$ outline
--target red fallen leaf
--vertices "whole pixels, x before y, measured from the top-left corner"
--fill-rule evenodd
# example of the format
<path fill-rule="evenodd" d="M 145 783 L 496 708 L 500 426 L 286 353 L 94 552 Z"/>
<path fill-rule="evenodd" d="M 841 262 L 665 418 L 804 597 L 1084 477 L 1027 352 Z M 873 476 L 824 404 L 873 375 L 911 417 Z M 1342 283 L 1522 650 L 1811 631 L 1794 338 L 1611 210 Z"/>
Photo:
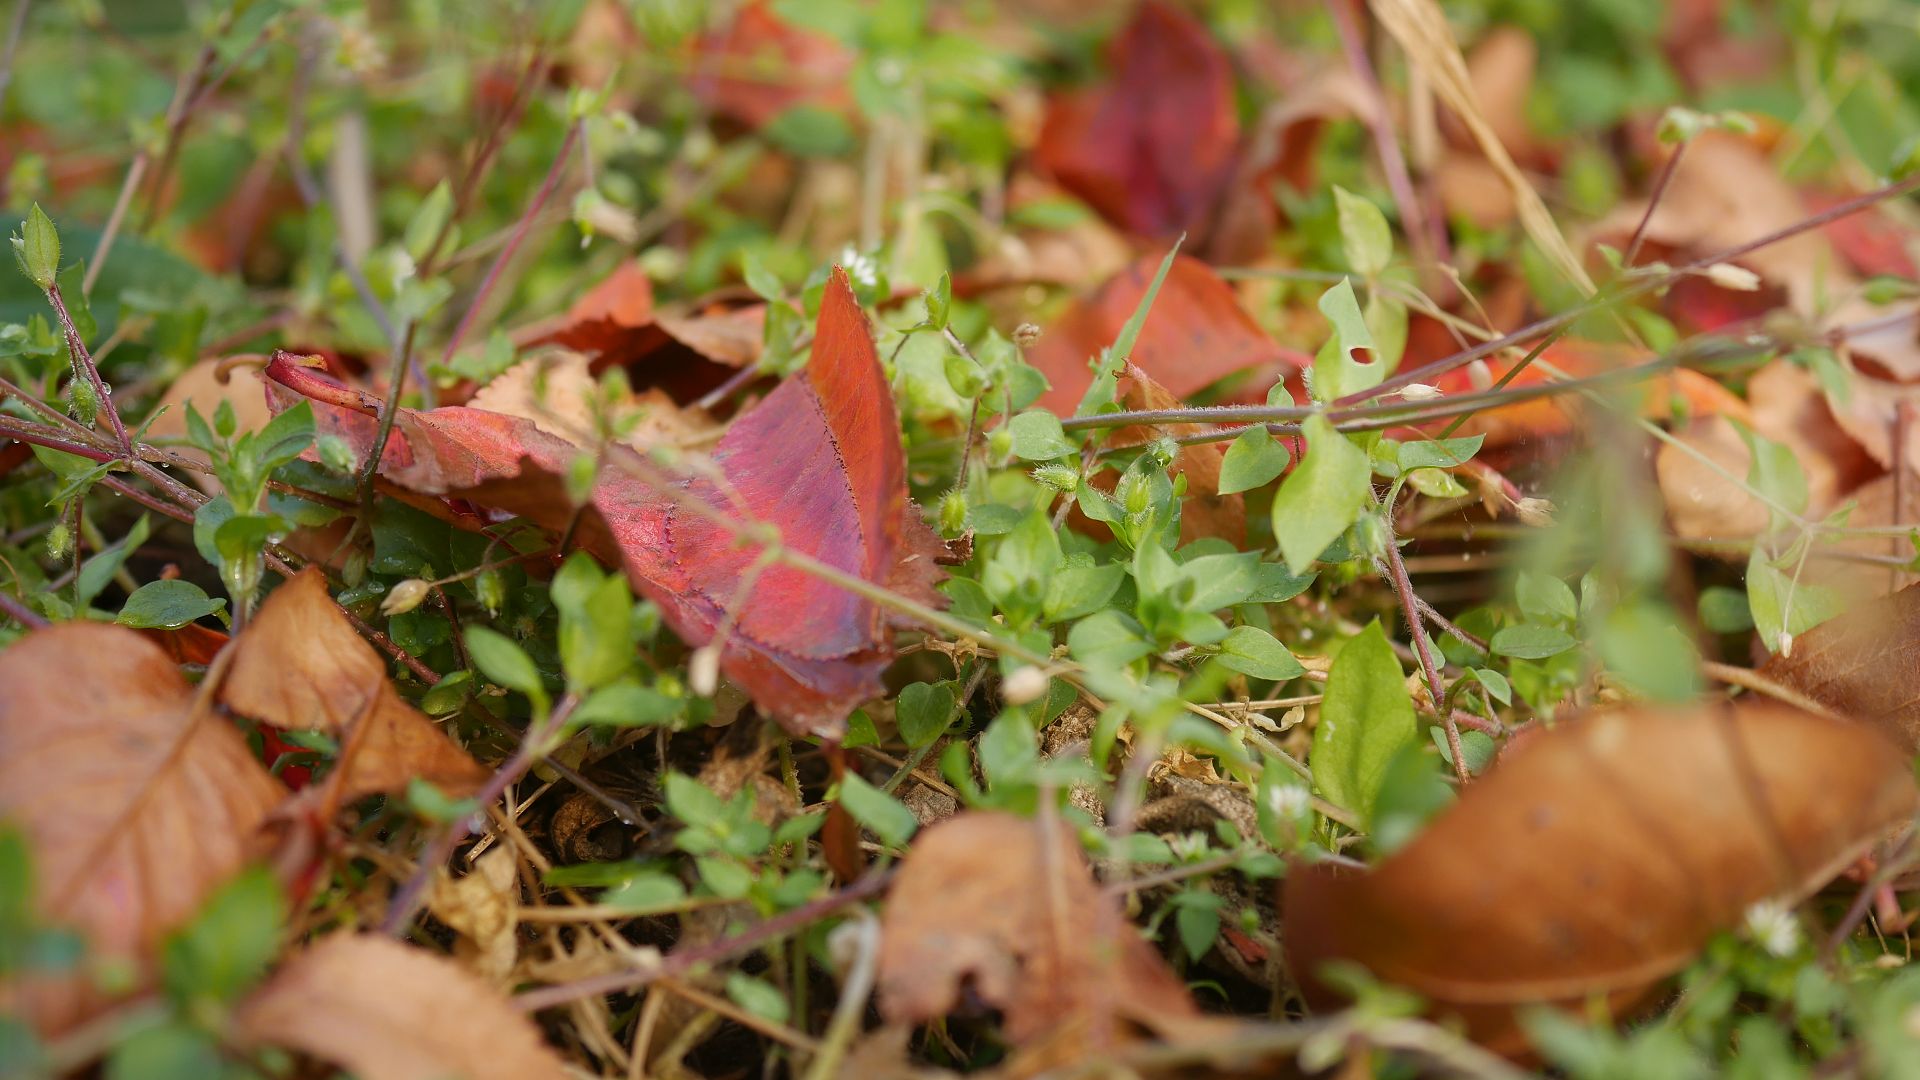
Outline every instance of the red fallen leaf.
<path fill-rule="evenodd" d="M 836 734 L 848 710 L 882 690 L 878 676 L 891 658 L 891 619 L 878 604 L 783 563 L 765 566 L 742 596 L 743 577 L 761 552 L 755 543 L 734 546 L 735 531 L 709 516 L 776 527 L 789 549 L 931 604 L 939 543 L 906 496 L 905 466 L 893 400 L 873 346 L 871 331 L 843 271 L 835 271 L 824 296 L 809 364 L 736 419 L 714 448 L 711 461 L 728 487 L 723 495 L 711 479 L 670 476 L 625 446 L 607 446 L 577 536 L 588 550 L 623 565 L 636 588 L 659 604 L 668 622 L 691 645 L 705 644 L 732 611 L 737 615 L 722 651 L 722 669 L 764 709 L 796 731 Z M 445 503 L 450 498 L 518 516 L 559 533 L 576 517 L 562 479 L 581 448 L 520 418 L 463 406 L 425 411 L 400 409 L 377 471 L 389 491 L 462 524 Z M 367 454 L 374 440 L 379 401 L 280 355 L 266 369 L 276 410 L 310 399 L 319 428 Z"/>
<path fill-rule="evenodd" d="M 1181 10 L 1158 0 L 1146 0 L 1108 50 L 1110 81 L 1100 86 L 1059 96 L 1051 102 L 1036 150 L 1036 162 L 1062 185 L 1120 227 L 1139 235 L 1163 240 L 1204 226 L 1234 164 L 1239 133 L 1231 62 L 1203 25 Z"/>
<path fill-rule="evenodd" d="M 854 57 L 833 38 L 785 22 L 763 0 L 757 0 L 744 6 L 725 30 L 703 38 L 696 44 L 696 72 L 691 86 L 694 93 L 706 106 L 753 128 L 760 128 L 788 109 L 801 104 L 836 105 L 845 100 L 845 86 Z"/>
<path fill-rule="evenodd" d="M 1273 343 L 1239 304 L 1231 288 L 1202 261 L 1182 255 L 1175 258 L 1136 341 L 1130 360 L 1175 398 L 1184 400 L 1225 377 L 1250 370 L 1268 378 L 1311 365 L 1310 358 Z M 1092 381 L 1088 361 L 1113 342 L 1140 303 L 1163 258 L 1152 254 L 1138 260 L 1089 296 L 1077 300 L 1028 352 L 1028 360 L 1048 378 L 1051 387 L 1038 404 L 1061 414 L 1071 413 Z"/>
<path fill-rule="evenodd" d="M 1911 279 L 1920 278 L 1920 266 L 1914 259 L 1915 235 L 1878 208 L 1839 218 L 1821 228 L 1826 238 L 1857 272 L 1866 275 L 1891 275 Z M 1822 212 L 1846 200 L 1850 196 L 1808 191 L 1803 198 L 1810 212 Z"/>
<path fill-rule="evenodd" d="M 1528 737 L 1404 847 L 1364 872 L 1324 863 L 1292 867 L 1283 886 L 1288 966 L 1319 1008 L 1342 1003 L 1317 977 L 1327 960 L 1359 962 L 1380 979 L 1415 991 L 1440 1015 L 1460 1015 L 1473 1037 L 1510 1055 L 1527 1047 L 1512 1015 L 1517 1008 L 1537 1004 L 1576 1005 L 1600 997 L 1627 1008 L 1688 962 L 1714 933 L 1738 924 L 1750 904 L 1767 899 L 1799 900 L 1832 878 L 1916 808 L 1916 789 L 1903 752 L 1873 727 L 1761 702 L 1678 709 L 1624 709 L 1581 716 Z"/>

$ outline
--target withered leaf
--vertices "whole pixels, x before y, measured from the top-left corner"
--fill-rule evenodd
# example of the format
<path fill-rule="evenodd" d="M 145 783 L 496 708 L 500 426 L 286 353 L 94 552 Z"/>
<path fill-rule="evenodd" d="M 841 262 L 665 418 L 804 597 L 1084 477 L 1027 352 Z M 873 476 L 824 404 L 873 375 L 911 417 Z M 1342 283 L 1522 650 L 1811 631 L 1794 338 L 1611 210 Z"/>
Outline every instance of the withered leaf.
<path fill-rule="evenodd" d="M 1872 603 L 1861 605 L 1797 637 L 1790 653 L 1771 657 L 1759 672 L 1852 719 L 1875 725 L 1910 754 L 1920 747 L 1920 680 L 1913 676 L 1920 671 L 1920 585 L 1913 585 Z"/>
<path fill-rule="evenodd" d="M 88 943 L 90 962 L 124 962 L 138 975 L 125 992 L 136 992 L 153 980 L 152 958 L 163 935 L 195 915 L 205 899 L 262 849 L 258 829 L 287 792 L 251 755 L 240 733 L 205 707 L 162 649 L 135 630 L 76 620 L 31 633 L 0 652 L 0 819 L 24 829 L 36 864 L 35 907 L 44 920 L 78 930 Z M 11 986 L 0 993 L 4 1009 L 26 1017 L 43 1034 L 58 1033 L 95 1014 L 112 999 L 81 975 Z"/>
<path fill-rule="evenodd" d="M 467 795 L 486 780 L 487 771 L 393 689 L 380 656 L 359 635 L 329 595 L 323 574 L 309 567 L 273 591 L 232 647 L 234 654 L 220 691 L 224 703 L 235 711 L 278 729 L 322 731 L 342 737 L 340 755 L 317 795 L 323 816 L 336 806 L 374 792 L 402 792 L 413 777 L 429 781 L 452 796 Z"/>
<path fill-rule="evenodd" d="M 941 1018 L 958 1007 L 968 986 L 989 1006 L 1004 1012 L 1006 1035 L 1032 1059 L 1080 1060 L 1091 1047 L 1109 1047 L 1144 1030 L 1164 1038 L 1189 1037 L 1208 1026 L 1179 979 L 1098 888 L 1071 833 L 1001 812 L 966 812 L 921 832 L 903 863 L 885 909 L 877 988 L 881 1012 L 888 1022 L 914 1024 Z"/>
<path fill-rule="evenodd" d="M 1036 151 L 1038 162 L 1064 186 L 1123 229 L 1160 240 L 1203 227 L 1233 167 L 1239 135 L 1231 63 L 1203 25 L 1180 8 L 1157 0 L 1147 0 L 1112 44 L 1108 55 L 1111 80 L 1100 86 L 1058 97 L 1051 103 Z"/>
<path fill-rule="evenodd" d="M 1273 343 L 1240 305 L 1231 287 L 1200 260 L 1177 255 L 1155 299 L 1129 359 L 1177 399 L 1184 399 L 1231 375 L 1254 370 L 1250 381 L 1273 377 L 1306 366 L 1309 359 Z M 1029 361 L 1047 377 L 1051 387 L 1038 403 L 1057 412 L 1071 412 L 1092 380 L 1088 361 L 1113 342 L 1139 305 L 1163 258 L 1151 254 L 1136 261 L 1089 296 L 1078 300 L 1050 327 L 1029 354 Z"/>
<path fill-rule="evenodd" d="M 583 515 L 570 502 L 563 477 L 584 448 L 519 417 L 465 407 L 399 411 L 378 469 L 387 491 L 459 521 L 444 501 L 448 496 L 528 519 L 557 533 L 574 527 L 579 544 L 609 562 L 621 562 L 638 590 L 660 605 L 671 626 L 691 645 L 705 644 L 736 610 L 721 668 L 765 710 L 796 731 L 834 733 L 852 707 L 881 691 L 879 675 L 892 656 L 891 620 L 877 603 L 782 562 L 754 570 L 761 553 L 757 545 L 734 546 L 735 532 L 755 521 L 777 527 L 787 548 L 927 603 L 936 603 L 938 541 L 907 497 L 905 463 L 892 396 L 874 348 L 871 331 L 844 271 L 835 271 L 824 294 L 809 363 L 732 422 L 698 475 L 668 471 L 622 445 L 601 446 L 596 485 Z M 341 437 L 363 455 L 372 450 L 381 402 L 331 381 L 290 356 L 277 356 L 268 368 L 269 393 L 278 409 L 309 399 L 321 432 Z"/>
<path fill-rule="evenodd" d="M 1461 1014 L 1476 1038 L 1506 1052 L 1525 1047 L 1511 1017 L 1514 1006 L 1609 997 L 1624 1007 L 1686 964 L 1714 932 L 1736 925 L 1749 905 L 1769 897 L 1796 900 L 1822 884 L 1916 807 L 1915 785 L 1902 752 L 1872 728 L 1766 702 L 1673 710 L 1627 709 L 1586 715 L 1526 738 L 1405 847 L 1364 873 L 1324 863 L 1294 867 L 1283 888 L 1289 965 L 1317 1005 L 1337 1001 L 1315 977 L 1327 960 L 1357 961 L 1377 977 L 1420 993 L 1441 1014 Z"/>
<path fill-rule="evenodd" d="M 443 958 L 383 937 L 336 933 L 288 962 L 237 1011 L 234 1030 L 247 1042 L 292 1048 L 334 1064 L 366 1080 L 435 1080 L 455 1076 L 470 1080 L 562 1080 L 570 1074 L 557 1056 L 544 1044 L 535 1025 L 484 982 Z"/>

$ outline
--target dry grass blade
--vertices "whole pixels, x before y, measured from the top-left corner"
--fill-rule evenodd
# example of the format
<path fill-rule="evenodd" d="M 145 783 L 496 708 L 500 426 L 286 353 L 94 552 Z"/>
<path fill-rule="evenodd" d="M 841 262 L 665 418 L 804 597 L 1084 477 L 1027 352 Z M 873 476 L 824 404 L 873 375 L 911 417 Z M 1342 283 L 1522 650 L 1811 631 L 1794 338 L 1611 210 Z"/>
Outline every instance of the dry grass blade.
<path fill-rule="evenodd" d="M 436 1080 L 455 1076 L 470 1080 L 559 1080 L 569 1073 L 542 1040 L 535 1025 L 486 984 L 441 957 L 380 937 L 339 934 L 324 940 L 287 964 L 241 1007 L 235 1019 L 236 1030 L 247 1042 L 289 1047 L 333 1063 L 366 1080 Z"/>
<path fill-rule="evenodd" d="M 1312 980 L 1328 960 L 1351 960 L 1426 997 L 1440 1013 L 1462 1014 L 1475 1037 L 1504 1052 L 1524 1048 L 1510 1015 L 1513 1006 L 1607 997 L 1626 1005 L 1687 963 L 1712 934 L 1736 924 L 1755 901 L 1806 896 L 1916 808 L 1915 784 L 1899 750 L 1871 728 L 1765 703 L 1678 711 L 1627 710 L 1589 715 L 1530 738 L 1407 846 L 1364 874 L 1322 864 L 1298 867 L 1287 878 L 1285 899 L 1289 964 L 1317 999 L 1327 996 Z"/>
<path fill-rule="evenodd" d="M 1490 164 L 1512 192 L 1522 228 L 1562 275 L 1590 296 L 1598 289 L 1558 228 L 1544 202 L 1520 170 L 1479 106 L 1467 64 L 1439 6 L 1432 0 L 1370 0 L 1375 15 L 1406 52 L 1411 63 L 1424 74 L 1446 105 L 1459 117 Z"/>
<path fill-rule="evenodd" d="M 257 852 L 257 828 L 287 793 L 251 755 L 239 733 L 210 713 L 161 648 L 134 631 L 96 623 L 70 622 L 31 634 L 0 653 L 0 818 L 24 828 L 36 862 L 36 907 L 43 919 L 77 929 L 86 939 L 91 961 L 128 964 L 136 974 L 130 993 L 151 982 L 150 960 L 164 933 L 190 919 L 206 898 Z M 25 1015 L 43 1033 L 59 1032 L 93 1015 L 110 1000 L 84 973 L 5 989 L 5 1010 Z"/>

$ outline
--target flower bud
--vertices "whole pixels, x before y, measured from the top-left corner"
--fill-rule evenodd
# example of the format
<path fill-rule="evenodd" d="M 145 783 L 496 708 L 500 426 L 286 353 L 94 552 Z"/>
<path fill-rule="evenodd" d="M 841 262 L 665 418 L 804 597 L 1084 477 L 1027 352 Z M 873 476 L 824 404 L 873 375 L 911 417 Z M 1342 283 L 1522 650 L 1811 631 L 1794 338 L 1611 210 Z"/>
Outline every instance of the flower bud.
<path fill-rule="evenodd" d="M 939 525 L 942 535 L 950 537 L 958 536 L 965 530 L 968 512 L 968 504 L 965 495 L 957 490 L 947 492 L 942 498 L 939 509 Z"/>
<path fill-rule="evenodd" d="M 1493 387 L 1494 379 L 1490 366 L 1483 358 L 1473 360 L 1466 368 L 1470 384 L 1477 391 L 1485 392 Z"/>
<path fill-rule="evenodd" d="M 1705 271 L 1705 276 L 1713 283 L 1723 288 L 1735 291 L 1751 292 L 1759 289 L 1762 282 L 1758 274 L 1744 267 L 1725 262 L 1712 264 Z"/>
<path fill-rule="evenodd" d="M 1044 696 L 1048 691 L 1049 679 L 1040 668 L 1029 666 L 1020 668 L 1004 679 L 1001 688 L 1002 697 L 1008 705 L 1018 706 L 1030 703 Z"/>
<path fill-rule="evenodd" d="M 1017 326 L 1013 333 L 1013 340 L 1015 344 L 1023 349 L 1030 348 L 1038 342 L 1043 334 L 1041 328 L 1035 324 L 1023 322 Z"/>
<path fill-rule="evenodd" d="M 1555 507 L 1549 499 L 1529 497 L 1518 500 L 1515 504 L 1516 515 L 1523 524 L 1535 527 L 1552 527 Z"/>
<path fill-rule="evenodd" d="M 1044 464 L 1033 469 L 1029 475 L 1037 482 L 1060 492 L 1072 492 L 1078 489 L 1080 482 L 1080 476 L 1074 468 L 1059 464 Z"/>
<path fill-rule="evenodd" d="M 427 597 L 431 591 L 432 586 L 430 582 L 417 578 L 408 578 L 394 585 L 385 596 L 380 607 L 381 615 L 392 616 L 409 612 L 417 608 Z"/>
<path fill-rule="evenodd" d="M 1437 387 L 1429 384 L 1416 382 L 1409 384 L 1402 388 L 1400 392 L 1403 399 L 1410 401 L 1424 401 L 1437 399 L 1443 396 L 1443 392 Z"/>
<path fill-rule="evenodd" d="M 720 650 L 717 643 L 710 643 L 695 650 L 689 657 L 687 678 L 689 688 L 696 696 L 711 697 L 717 687 L 720 656 Z"/>

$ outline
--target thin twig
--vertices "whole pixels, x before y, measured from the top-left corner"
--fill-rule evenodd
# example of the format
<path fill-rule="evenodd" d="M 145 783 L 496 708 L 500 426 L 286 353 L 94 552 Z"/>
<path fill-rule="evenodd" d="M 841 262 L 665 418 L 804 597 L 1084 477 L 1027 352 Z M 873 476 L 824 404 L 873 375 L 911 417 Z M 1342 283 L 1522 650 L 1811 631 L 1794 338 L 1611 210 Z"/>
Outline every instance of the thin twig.
<path fill-rule="evenodd" d="M 47 296 L 61 326 L 71 355 L 80 375 L 87 379 L 96 396 L 99 410 L 106 415 L 117 444 L 127 458 L 133 457 L 133 447 L 124 424 L 112 402 L 110 389 L 102 378 L 93 358 L 77 329 L 64 301 L 59 285 L 56 281 L 48 286 Z"/>
<path fill-rule="evenodd" d="M 1622 271 L 1631 270 L 1644 240 L 1654 214 L 1670 185 L 1678 165 L 1688 146 L 1688 142 L 1683 140 L 1677 145 L 1660 170 L 1648 199 L 1647 205 L 1633 233 L 1622 258 Z"/>
<path fill-rule="evenodd" d="M 1398 596 L 1432 700 L 1442 722 L 1456 775 L 1463 784 L 1469 782 L 1471 773 L 1467 769 L 1457 721 L 1450 710 L 1441 711 L 1445 696 L 1444 683 L 1433 658 L 1431 647 L 1410 579 L 1389 522 L 1387 526 L 1386 551 L 1381 571 L 1391 582 Z"/>

